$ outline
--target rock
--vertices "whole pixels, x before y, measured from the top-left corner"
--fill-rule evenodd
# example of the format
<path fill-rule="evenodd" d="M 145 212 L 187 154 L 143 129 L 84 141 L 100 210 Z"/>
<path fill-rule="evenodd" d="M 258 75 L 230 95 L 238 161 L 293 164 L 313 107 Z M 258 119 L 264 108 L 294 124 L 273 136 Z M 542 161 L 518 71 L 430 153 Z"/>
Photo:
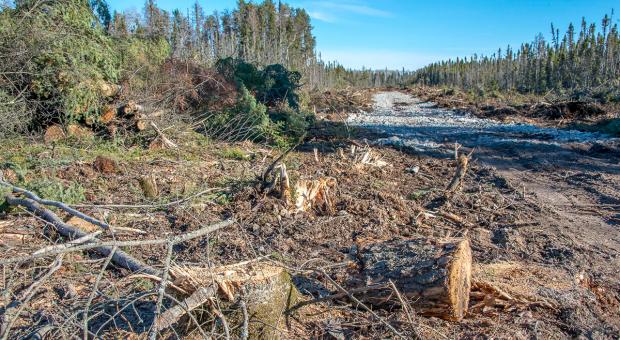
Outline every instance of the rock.
<path fill-rule="evenodd" d="M 408 169 L 407 167 L 406 172 L 414 174 L 417 174 L 419 172 L 420 168 L 419 166 L 414 166 L 409 168 Z"/>

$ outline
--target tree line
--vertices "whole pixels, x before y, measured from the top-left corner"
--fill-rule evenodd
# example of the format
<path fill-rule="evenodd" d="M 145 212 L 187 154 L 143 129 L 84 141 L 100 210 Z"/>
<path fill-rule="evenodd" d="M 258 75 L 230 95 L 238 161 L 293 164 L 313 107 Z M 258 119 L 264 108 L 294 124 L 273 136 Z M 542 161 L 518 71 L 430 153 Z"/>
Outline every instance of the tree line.
<path fill-rule="evenodd" d="M 614 21 L 613 14 L 604 16 L 600 26 L 582 19 L 579 31 L 571 24 L 562 36 L 558 28 L 551 24 L 551 39 L 547 41 L 541 33 L 532 42 L 523 44 L 516 50 L 508 46 L 505 51 L 499 50 L 491 56 L 473 56 L 469 58 L 460 58 L 434 63 L 419 70 L 413 75 L 412 82 L 427 85 L 453 86 L 468 90 L 481 91 L 500 91 L 543 94 L 553 92 L 559 95 L 579 97 L 590 96 L 606 101 L 611 100 L 620 100 L 620 94 L 618 88 L 620 84 L 620 38 L 617 25 Z"/>
<path fill-rule="evenodd" d="M 321 89 L 340 86 L 377 86 L 387 83 L 395 83 L 394 75 L 401 72 L 369 71 L 358 72 L 357 70 L 346 69 L 336 62 L 324 62 L 316 52 L 316 39 L 312 32 L 311 18 L 304 8 L 294 8 L 285 3 L 268 0 L 258 3 L 239 0 L 233 10 L 216 11 L 207 15 L 197 1 L 185 13 L 178 9 L 170 12 L 159 8 L 155 0 L 146 0 L 143 13 L 129 12 L 110 12 L 104 0 L 91 0 L 91 4 L 101 23 L 113 37 L 121 38 L 136 37 L 144 39 L 165 39 L 171 47 L 170 56 L 182 60 L 192 60 L 202 64 L 212 66 L 219 60 L 231 57 L 260 66 L 280 64 L 289 69 L 300 72 L 304 77 L 304 85 L 314 89 Z"/>

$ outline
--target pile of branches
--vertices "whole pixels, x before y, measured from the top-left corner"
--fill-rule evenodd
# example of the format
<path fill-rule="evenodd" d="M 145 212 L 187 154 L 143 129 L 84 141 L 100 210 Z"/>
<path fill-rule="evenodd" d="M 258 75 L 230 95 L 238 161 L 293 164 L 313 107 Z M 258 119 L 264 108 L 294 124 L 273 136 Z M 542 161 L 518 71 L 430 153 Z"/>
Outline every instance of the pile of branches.
<path fill-rule="evenodd" d="M 345 120 L 348 113 L 361 111 L 371 111 L 373 103 L 372 98 L 372 90 L 367 90 L 352 88 L 344 88 L 346 89 L 330 90 L 323 92 L 318 92 L 313 94 L 311 103 L 314 105 L 314 109 L 317 114 L 336 116 L 343 115 Z"/>
<path fill-rule="evenodd" d="M 16 253 L 7 251 L 0 261 L 4 272 L 0 339 L 19 337 L 34 338 L 64 337 L 68 334 L 81 334 L 86 338 L 97 338 L 109 333 L 120 334 L 127 331 L 146 332 L 153 339 L 173 330 L 154 327 L 167 308 L 179 300 L 166 289 L 171 283 L 170 269 L 174 266 L 173 249 L 183 242 L 206 236 L 234 224 L 234 220 L 227 220 L 210 225 L 205 225 L 194 231 L 164 238 L 134 239 L 124 240 L 118 239 L 123 233 L 146 234 L 140 230 L 116 227 L 102 220 L 95 218 L 61 202 L 42 199 L 34 193 L 5 181 L 0 177 L 0 187 L 9 189 L 10 193 L 5 196 L 6 203 L 36 218 L 46 226 L 39 236 L 55 242 L 47 246 L 22 246 Z M 90 287 L 79 286 L 65 279 L 65 286 L 56 292 L 50 292 L 49 285 L 71 266 L 84 266 L 85 262 L 87 267 L 82 269 L 82 276 L 88 273 L 95 277 Z M 164 246 L 168 249 L 162 258 L 147 263 L 131 254 L 134 248 Z M 58 294 L 61 299 L 57 306 L 39 304 L 50 294 Z M 151 289 L 135 289 L 136 282 L 146 279 L 159 283 Z M 205 335 L 204 324 L 196 324 L 194 331 Z M 66 223 L 55 211 L 72 216 Z M 91 260 L 80 260 L 82 252 L 92 255 Z M 119 289 L 133 287 L 129 292 L 120 293 Z M 141 205 L 129 208 L 149 208 Z M 77 218 L 81 223 L 69 223 Z M 11 225 L 0 225 L 4 229 Z M 36 309 L 38 314 L 32 315 Z M 179 201 L 171 204 L 183 203 Z"/>

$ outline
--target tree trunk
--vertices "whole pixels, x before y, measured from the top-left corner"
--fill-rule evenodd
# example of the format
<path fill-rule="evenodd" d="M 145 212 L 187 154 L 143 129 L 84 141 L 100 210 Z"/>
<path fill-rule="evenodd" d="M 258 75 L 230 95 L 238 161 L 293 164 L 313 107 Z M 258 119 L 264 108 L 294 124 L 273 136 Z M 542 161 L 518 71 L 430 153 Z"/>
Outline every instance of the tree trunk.
<path fill-rule="evenodd" d="M 189 308 L 183 309 L 193 309 L 199 320 L 202 314 L 213 316 L 212 311 L 208 304 L 199 308 L 202 302 L 206 302 L 209 294 L 221 296 L 223 305 L 220 306 L 227 320 L 231 327 L 243 331 L 244 313 L 236 302 L 240 300 L 245 302 L 249 317 L 248 331 L 250 338 L 263 339 L 277 339 L 279 333 L 278 329 L 283 321 L 283 313 L 295 303 L 299 294 L 292 282 L 291 277 L 284 268 L 263 262 L 250 261 L 217 268 L 189 267 L 178 267 L 173 269 L 174 285 L 188 292 L 191 296 L 179 296 Z M 175 323 L 185 313 L 180 313 L 180 308 L 173 309 L 168 312 L 164 313 L 158 323 L 158 329 L 162 329 Z M 214 285 L 218 288 L 211 290 L 206 294 L 200 290 Z"/>
<path fill-rule="evenodd" d="M 351 283 L 359 287 L 364 285 L 368 286 L 386 284 L 379 289 L 370 290 L 363 294 L 362 300 L 375 306 L 396 305 L 401 303 L 388 283 L 392 281 L 402 296 L 409 300 L 413 308 L 420 314 L 458 321 L 462 319 L 467 311 L 471 284 L 471 271 L 472 259 L 469 241 L 465 239 L 452 239 L 439 241 L 428 239 L 410 239 L 406 240 L 391 240 L 383 242 L 358 244 L 357 257 L 361 268 Z"/>

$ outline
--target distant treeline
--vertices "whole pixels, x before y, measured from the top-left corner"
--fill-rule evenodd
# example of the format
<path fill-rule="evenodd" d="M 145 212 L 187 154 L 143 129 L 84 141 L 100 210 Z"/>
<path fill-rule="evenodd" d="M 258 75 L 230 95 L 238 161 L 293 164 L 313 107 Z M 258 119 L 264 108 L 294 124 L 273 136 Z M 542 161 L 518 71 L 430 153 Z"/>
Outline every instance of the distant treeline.
<path fill-rule="evenodd" d="M 515 50 L 509 46 L 505 51 L 500 50 L 491 56 L 475 56 L 467 58 L 437 62 L 421 69 L 416 72 L 412 81 L 417 84 L 451 86 L 474 91 L 517 91 L 523 93 L 545 94 L 551 91 L 559 95 L 576 96 L 592 96 L 603 101 L 620 100 L 620 39 L 617 26 L 614 22 L 613 13 L 604 17 L 599 28 L 595 23 L 587 23 L 583 18 L 579 32 L 572 23 L 563 35 L 551 24 L 551 41 L 546 40 L 542 35 L 538 35 L 533 42 L 522 44 L 519 49 Z"/>
<path fill-rule="evenodd" d="M 304 76 L 303 83 L 308 87 L 315 89 L 349 86 L 381 86 L 385 84 L 396 85 L 401 79 L 401 72 L 387 71 L 364 71 L 360 72 L 346 69 L 336 62 L 323 62 L 316 52 L 316 39 L 312 33 L 311 18 L 304 9 L 292 7 L 282 2 L 275 3 L 271 0 L 256 3 L 239 0 L 235 9 L 205 14 L 199 3 L 195 2 L 191 9 L 184 12 L 177 9 L 169 12 L 158 7 L 155 0 L 146 0 L 143 13 L 131 12 L 114 12 L 110 14 L 105 0 L 91 0 L 92 7 L 97 13 L 103 26 L 107 28 L 110 35 L 119 38 L 135 37 L 154 39 L 165 39 L 171 47 L 170 56 L 182 60 L 191 60 L 206 65 L 213 65 L 218 60 L 230 57 L 248 62 L 259 66 L 278 64 L 299 72 Z"/>

